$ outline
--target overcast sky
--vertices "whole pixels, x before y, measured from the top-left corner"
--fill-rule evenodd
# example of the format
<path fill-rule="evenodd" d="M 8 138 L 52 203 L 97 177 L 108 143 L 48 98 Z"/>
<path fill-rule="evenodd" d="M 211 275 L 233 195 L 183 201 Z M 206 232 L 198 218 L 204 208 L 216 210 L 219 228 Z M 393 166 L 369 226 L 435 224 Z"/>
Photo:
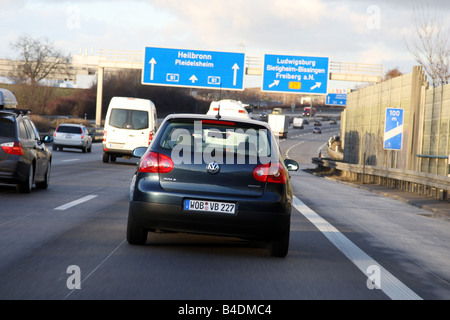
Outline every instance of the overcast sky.
<path fill-rule="evenodd" d="M 382 64 L 385 71 L 398 66 L 403 73 L 410 73 L 415 63 L 403 40 L 413 34 L 412 20 L 414 9 L 426 4 L 442 18 L 446 29 L 450 31 L 450 0 L 349 0 L 345 1 L 319 0 L 117 0 L 86 0 L 72 1 L 50 0 L 0 0 L 0 26 L 2 43 L 0 47 L 0 58 L 15 58 L 10 44 L 23 34 L 38 38 L 47 38 L 65 53 L 76 54 L 86 49 L 97 54 L 99 49 L 136 50 L 143 51 L 145 46 L 150 46 L 220 51 L 244 52 L 250 56 L 262 56 L 266 53 L 305 56 L 329 57 L 331 61 Z"/>

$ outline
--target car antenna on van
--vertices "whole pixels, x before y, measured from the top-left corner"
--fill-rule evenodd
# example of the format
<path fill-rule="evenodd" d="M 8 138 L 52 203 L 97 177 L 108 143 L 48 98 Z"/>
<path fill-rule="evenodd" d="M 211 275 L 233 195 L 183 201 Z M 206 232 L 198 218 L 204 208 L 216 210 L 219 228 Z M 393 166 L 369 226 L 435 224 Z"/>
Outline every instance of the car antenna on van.
<path fill-rule="evenodd" d="M 222 83 L 220 83 L 219 96 L 218 111 L 217 115 L 214 117 L 219 120 L 221 119 L 220 110 L 221 95 Z"/>

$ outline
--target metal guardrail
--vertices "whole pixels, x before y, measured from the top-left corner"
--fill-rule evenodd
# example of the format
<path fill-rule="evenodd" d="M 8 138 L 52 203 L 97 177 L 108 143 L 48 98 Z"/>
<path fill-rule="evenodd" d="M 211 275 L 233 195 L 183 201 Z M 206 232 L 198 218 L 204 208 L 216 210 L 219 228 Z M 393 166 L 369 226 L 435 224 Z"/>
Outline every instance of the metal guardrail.
<path fill-rule="evenodd" d="M 329 159 L 319 158 L 313 158 L 312 163 L 322 167 L 333 168 L 340 171 L 347 172 L 358 175 L 358 180 L 365 181 L 365 177 L 371 177 L 376 179 L 378 184 L 383 184 L 398 188 L 407 191 L 425 193 L 426 189 L 434 188 L 437 190 L 436 197 L 442 200 L 446 198 L 450 190 L 450 178 L 445 176 L 399 169 L 365 165 L 351 164 Z"/>
<path fill-rule="evenodd" d="M 420 154 L 416 155 L 417 157 L 424 158 L 440 159 L 450 159 L 450 156 L 445 156 L 429 155 L 418 155 Z"/>
<path fill-rule="evenodd" d="M 103 138 L 104 129 L 99 127 L 90 127 L 86 129 L 90 132 L 90 133 L 93 139 L 93 142 L 100 142 L 104 139 Z"/>

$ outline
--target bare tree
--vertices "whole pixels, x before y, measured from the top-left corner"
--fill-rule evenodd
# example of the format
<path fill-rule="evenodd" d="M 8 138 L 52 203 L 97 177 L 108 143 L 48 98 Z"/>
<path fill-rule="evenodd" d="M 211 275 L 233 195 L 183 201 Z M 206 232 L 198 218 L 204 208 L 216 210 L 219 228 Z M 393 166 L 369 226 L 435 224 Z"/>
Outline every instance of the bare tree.
<path fill-rule="evenodd" d="M 28 87 L 27 102 L 29 107 L 34 107 L 42 97 L 37 96 L 41 90 L 38 88 L 41 81 L 49 78 L 57 74 L 68 74 L 70 56 L 64 55 L 61 51 L 57 50 L 49 40 L 45 39 L 35 39 L 27 35 L 22 35 L 16 41 L 11 44 L 12 48 L 17 51 L 18 55 L 15 71 L 10 75 L 18 82 L 24 84 L 24 87 Z M 42 111 L 44 111 L 46 101 L 40 101 Z M 44 90 L 47 96 L 50 90 Z"/>
<path fill-rule="evenodd" d="M 406 46 L 415 59 L 424 69 L 427 74 L 431 77 L 433 87 L 449 83 L 450 75 L 450 58 L 449 35 L 449 31 L 444 29 L 441 17 L 438 17 L 435 9 L 432 13 L 427 5 L 415 9 L 412 20 L 414 28 L 414 34 L 412 39 L 406 40 Z"/>
<path fill-rule="evenodd" d="M 395 67 L 395 68 L 389 70 L 385 73 L 384 80 L 387 80 L 395 78 L 404 74 L 399 70 L 399 67 Z"/>

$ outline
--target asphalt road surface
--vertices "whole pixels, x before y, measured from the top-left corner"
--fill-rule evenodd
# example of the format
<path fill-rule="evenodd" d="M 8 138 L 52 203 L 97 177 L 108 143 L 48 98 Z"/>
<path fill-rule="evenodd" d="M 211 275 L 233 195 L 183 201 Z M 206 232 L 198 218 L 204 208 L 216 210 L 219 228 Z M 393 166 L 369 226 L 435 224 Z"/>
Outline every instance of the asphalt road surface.
<path fill-rule="evenodd" d="M 450 299 L 450 222 L 428 217 L 427 212 L 404 203 L 343 184 L 311 175 L 301 170 L 290 175 L 296 197 L 292 217 L 290 250 L 287 257 L 282 259 L 269 256 L 264 245 L 232 238 L 179 234 L 151 234 L 145 246 L 131 246 L 125 240 L 130 182 L 138 159 L 118 159 L 116 163 L 103 164 L 101 158 L 101 144 L 95 144 L 92 153 L 85 153 L 75 150 L 53 152 L 54 156 L 49 190 L 33 190 L 31 194 L 18 194 L 13 187 L 0 184 L 0 299 L 83 299 L 228 300 L 310 300 L 347 299 L 351 300 L 408 299 Z M 330 136 L 339 133 L 339 127 L 324 123 L 322 134 L 312 134 L 312 125 L 290 131 L 287 139 L 280 141 L 282 152 L 301 163 L 301 169 L 312 167 L 311 160 Z"/>

